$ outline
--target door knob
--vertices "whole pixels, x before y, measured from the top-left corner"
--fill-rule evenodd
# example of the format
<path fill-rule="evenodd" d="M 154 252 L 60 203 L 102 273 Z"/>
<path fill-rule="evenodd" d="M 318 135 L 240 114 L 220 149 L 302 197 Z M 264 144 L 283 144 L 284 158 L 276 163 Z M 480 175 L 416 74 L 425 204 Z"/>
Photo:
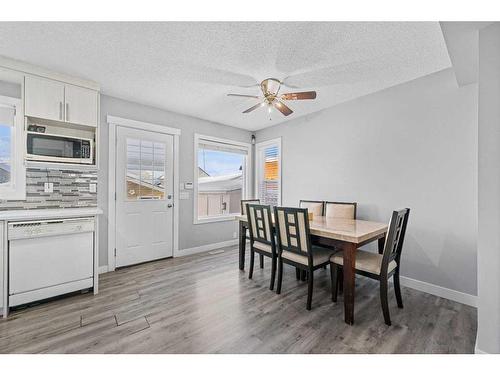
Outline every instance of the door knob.
<path fill-rule="evenodd" d="M 173 204 L 169 204 L 171 203 L 167 204 L 168 209 L 169 208 L 173 207 Z"/>

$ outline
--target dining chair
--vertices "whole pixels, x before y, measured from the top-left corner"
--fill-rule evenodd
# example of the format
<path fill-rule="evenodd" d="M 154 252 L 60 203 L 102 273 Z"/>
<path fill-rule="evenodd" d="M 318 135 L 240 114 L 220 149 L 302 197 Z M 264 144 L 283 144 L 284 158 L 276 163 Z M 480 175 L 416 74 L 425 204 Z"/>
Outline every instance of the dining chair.
<path fill-rule="evenodd" d="M 247 200 L 242 200 L 240 201 L 241 211 L 241 215 L 245 216 L 247 215 L 246 206 L 248 204 L 260 204 L 260 199 L 245 199 Z"/>
<path fill-rule="evenodd" d="M 356 219 L 357 202 L 331 202 L 327 201 L 325 204 L 325 217 L 329 218 L 350 219 Z M 340 271 L 339 280 L 339 292 L 342 293 L 343 289 L 343 274 L 341 269 Z"/>
<path fill-rule="evenodd" d="M 328 218 L 356 219 L 357 202 L 330 202 L 326 201 L 325 204 L 325 216 Z"/>
<path fill-rule="evenodd" d="M 250 256 L 249 279 L 253 277 L 254 260 L 255 252 L 262 256 L 270 257 L 272 261 L 270 290 L 274 290 L 277 260 L 277 254 L 274 235 L 272 225 L 271 206 L 265 205 L 247 204 L 247 219 L 249 224 L 250 242 Z"/>
<path fill-rule="evenodd" d="M 247 204 L 260 204 L 260 199 L 247 199 L 245 200 L 240 200 L 241 211 L 241 215 L 246 216 L 247 214 Z M 260 255 L 260 268 L 264 268 L 264 259 L 263 255 Z M 248 238 L 250 235 L 249 231 L 246 232 Z"/>
<path fill-rule="evenodd" d="M 394 279 L 394 288 L 398 307 L 403 308 L 402 297 L 400 287 L 400 267 L 401 255 L 410 209 L 406 208 L 401 210 L 393 212 L 391 218 L 388 231 L 385 239 L 385 243 L 383 253 L 381 254 L 360 250 L 356 251 L 355 271 L 356 273 L 379 281 L 380 289 L 380 296 L 384 319 L 386 324 L 390 326 L 391 322 L 388 303 L 388 281 L 392 276 Z M 331 258 L 332 301 L 337 302 L 337 291 L 339 283 L 339 271 L 343 265 L 343 256 L 340 252 L 333 255 Z"/>
<path fill-rule="evenodd" d="M 324 214 L 324 202 L 322 201 L 301 200 L 300 200 L 299 203 L 299 207 L 302 208 L 306 208 L 316 216 L 323 216 Z"/>
<path fill-rule="evenodd" d="M 333 253 L 333 250 L 311 245 L 309 221 L 307 208 L 274 207 L 274 212 L 278 253 L 278 280 L 276 293 L 280 295 L 281 291 L 283 274 L 283 262 L 299 269 L 307 271 L 308 275 L 308 293 L 306 306 L 307 310 L 311 310 L 313 287 L 313 275 L 314 271 L 324 266 L 329 264 L 330 257 Z"/>

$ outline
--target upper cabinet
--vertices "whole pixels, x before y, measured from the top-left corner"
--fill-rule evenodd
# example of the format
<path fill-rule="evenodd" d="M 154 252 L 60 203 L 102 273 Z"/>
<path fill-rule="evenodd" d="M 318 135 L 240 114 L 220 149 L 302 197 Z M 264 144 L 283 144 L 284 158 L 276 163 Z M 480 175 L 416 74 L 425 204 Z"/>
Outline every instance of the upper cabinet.
<path fill-rule="evenodd" d="M 26 75 L 25 80 L 25 115 L 27 116 L 76 124 L 96 127 L 98 122 L 98 93 L 97 91 L 49 79 Z"/>

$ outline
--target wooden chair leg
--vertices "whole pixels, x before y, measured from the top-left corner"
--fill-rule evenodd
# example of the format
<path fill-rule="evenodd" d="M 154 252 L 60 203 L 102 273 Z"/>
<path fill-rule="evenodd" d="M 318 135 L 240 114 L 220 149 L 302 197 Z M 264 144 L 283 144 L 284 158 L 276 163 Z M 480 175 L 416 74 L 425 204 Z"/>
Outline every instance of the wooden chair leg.
<path fill-rule="evenodd" d="M 251 249 L 250 254 L 250 260 L 249 275 L 249 279 L 252 279 L 253 274 L 254 262 L 255 253 L 253 249 Z"/>
<path fill-rule="evenodd" d="M 339 280 L 338 278 L 339 274 L 339 268 L 336 264 L 332 263 L 330 263 L 331 283 L 332 302 L 337 302 L 337 295 Z"/>
<path fill-rule="evenodd" d="M 296 279 L 299 280 L 300 280 L 301 276 L 301 271 L 300 269 L 296 267 L 295 270 L 296 268 Z"/>
<path fill-rule="evenodd" d="M 276 273 L 277 259 L 274 255 L 274 257 L 272 257 L 272 264 L 271 277 L 270 286 L 270 290 L 273 290 L 274 288 L 275 279 Z"/>
<path fill-rule="evenodd" d="M 301 270 L 301 281 L 305 281 L 306 279 L 306 275 L 307 271 L 305 270 Z"/>
<path fill-rule="evenodd" d="M 338 276 L 339 280 L 338 289 L 340 294 L 344 293 L 343 292 L 343 269 L 342 267 L 338 267 Z"/>
<path fill-rule="evenodd" d="M 281 258 L 279 258 L 278 261 L 278 275 L 277 288 L 276 293 L 279 294 L 281 293 L 282 280 L 283 268 L 283 262 Z"/>
<path fill-rule="evenodd" d="M 313 271 L 311 267 L 308 272 L 308 290 L 307 303 L 307 307 L 306 305 L 307 310 L 311 310 L 312 301 L 313 289 Z"/>
<path fill-rule="evenodd" d="M 394 278 L 394 286 L 397 303 L 398 308 L 403 308 L 402 296 L 400 286 L 399 269 L 395 271 Z"/>
<path fill-rule="evenodd" d="M 390 315 L 388 301 L 388 282 L 387 278 L 385 278 L 380 280 L 380 296 L 383 313 L 385 324 L 389 326 L 391 325 Z"/>
<path fill-rule="evenodd" d="M 264 267 L 264 256 L 262 254 L 258 254 L 260 255 L 260 268 L 263 269 Z"/>

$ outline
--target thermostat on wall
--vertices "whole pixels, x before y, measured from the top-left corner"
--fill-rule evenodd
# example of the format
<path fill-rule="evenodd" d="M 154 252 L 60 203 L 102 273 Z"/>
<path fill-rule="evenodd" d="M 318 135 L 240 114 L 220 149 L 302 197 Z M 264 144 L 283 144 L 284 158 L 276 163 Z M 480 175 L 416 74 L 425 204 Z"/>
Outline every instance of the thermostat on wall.
<path fill-rule="evenodd" d="M 191 182 L 185 182 L 184 185 L 184 189 L 187 190 L 192 190 L 193 188 L 193 183 Z"/>

